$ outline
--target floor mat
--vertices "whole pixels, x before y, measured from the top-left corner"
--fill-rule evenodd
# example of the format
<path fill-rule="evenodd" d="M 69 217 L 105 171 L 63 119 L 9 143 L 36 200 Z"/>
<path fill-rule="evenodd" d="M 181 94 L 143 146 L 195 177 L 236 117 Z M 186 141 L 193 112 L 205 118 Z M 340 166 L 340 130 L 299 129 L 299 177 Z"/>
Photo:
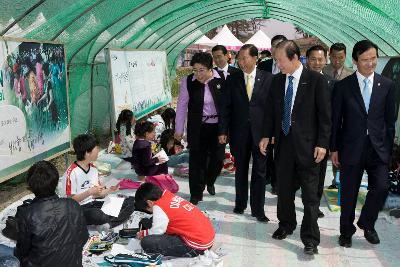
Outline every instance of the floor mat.
<path fill-rule="evenodd" d="M 338 204 L 338 190 L 336 189 L 331 189 L 325 188 L 324 191 L 324 196 L 327 202 L 328 206 L 331 211 L 340 211 L 340 207 Z M 368 191 L 363 191 L 361 189 L 358 195 L 356 210 L 361 210 L 361 209 L 364 204 L 367 192 Z"/>

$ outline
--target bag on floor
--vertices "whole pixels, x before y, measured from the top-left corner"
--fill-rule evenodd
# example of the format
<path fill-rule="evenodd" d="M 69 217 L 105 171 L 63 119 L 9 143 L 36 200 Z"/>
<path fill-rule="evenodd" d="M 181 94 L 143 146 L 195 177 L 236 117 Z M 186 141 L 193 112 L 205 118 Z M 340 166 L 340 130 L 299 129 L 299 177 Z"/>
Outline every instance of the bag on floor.
<path fill-rule="evenodd" d="M 162 263 L 162 255 L 160 254 L 135 253 L 134 253 L 132 254 L 118 254 L 114 256 L 104 256 L 104 260 L 109 263 L 113 266 L 120 266 L 141 267 L 159 265 Z"/>
<path fill-rule="evenodd" d="M 175 193 L 179 191 L 179 186 L 171 175 L 167 174 L 159 174 L 161 175 L 147 176 L 146 175 L 145 181 L 156 185 L 160 187 L 162 190 L 166 190 L 165 189 L 173 193 Z"/>

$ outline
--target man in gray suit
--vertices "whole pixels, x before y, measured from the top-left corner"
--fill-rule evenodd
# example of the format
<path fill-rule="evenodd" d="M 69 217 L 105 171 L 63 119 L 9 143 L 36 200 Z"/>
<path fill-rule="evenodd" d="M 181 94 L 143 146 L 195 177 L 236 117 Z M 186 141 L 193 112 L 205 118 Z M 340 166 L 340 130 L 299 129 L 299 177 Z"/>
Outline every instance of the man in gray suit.
<path fill-rule="evenodd" d="M 329 54 L 330 58 L 330 64 L 326 66 L 323 70 L 323 74 L 327 75 L 336 80 L 341 80 L 346 77 L 352 74 L 354 71 L 349 68 L 348 68 L 344 65 L 346 57 L 346 46 L 342 43 L 334 43 L 330 48 Z"/>

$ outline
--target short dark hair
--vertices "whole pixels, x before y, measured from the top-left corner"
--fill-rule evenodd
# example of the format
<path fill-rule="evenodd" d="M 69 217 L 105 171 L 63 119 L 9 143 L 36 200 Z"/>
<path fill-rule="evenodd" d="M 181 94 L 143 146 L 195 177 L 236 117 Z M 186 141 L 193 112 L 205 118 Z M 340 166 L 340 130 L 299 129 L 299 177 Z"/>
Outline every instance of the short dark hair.
<path fill-rule="evenodd" d="M 146 211 L 148 207 L 147 200 L 155 201 L 159 200 L 162 196 L 163 192 L 162 191 L 158 186 L 151 183 L 146 182 L 141 185 L 138 189 L 135 194 L 135 210 Z"/>
<path fill-rule="evenodd" d="M 27 183 L 30 190 L 34 193 L 37 198 L 42 198 L 49 197 L 55 195 L 55 191 L 58 184 L 59 178 L 59 174 L 55 166 L 51 163 L 47 161 L 39 161 L 30 167 L 27 172 Z"/>
<path fill-rule="evenodd" d="M 244 45 L 240 48 L 239 53 L 242 51 L 247 50 L 249 51 L 249 55 L 253 57 L 255 56 L 258 57 L 258 50 L 256 46 L 252 44 L 246 44 Z"/>
<path fill-rule="evenodd" d="M 284 49 L 286 53 L 286 56 L 291 60 L 293 60 L 295 54 L 296 55 L 298 56 L 298 60 L 300 60 L 300 50 L 297 44 L 292 40 L 287 40 L 279 43 L 276 48 L 278 49 L 279 48 Z"/>
<path fill-rule="evenodd" d="M 267 55 L 265 56 L 270 57 L 272 55 L 270 51 L 266 50 L 263 50 L 263 52 L 262 50 L 260 54 L 263 55 Z"/>
<path fill-rule="evenodd" d="M 139 120 L 135 125 L 134 133 L 135 135 L 140 137 L 144 137 L 146 133 L 149 133 L 153 131 L 154 129 L 155 128 L 153 123 L 149 121 L 143 120 Z"/>
<path fill-rule="evenodd" d="M 276 41 L 280 40 L 283 41 L 287 41 L 287 38 L 283 35 L 275 35 L 271 40 L 271 45 Z"/>
<path fill-rule="evenodd" d="M 311 47 L 306 51 L 306 55 L 307 59 L 309 57 L 311 52 L 314 51 L 323 51 L 325 58 L 327 57 L 327 50 L 321 45 L 315 45 Z"/>
<path fill-rule="evenodd" d="M 210 53 L 202 52 L 197 52 L 199 53 L 195 53 L 192 58 L 190 64 L 192 66 L 197 63 L 202 65 L 208 69 L 212 69 L 213 65 L 213 61 L 212 57 Z"/>
<path fill-rule="evenodd" d="M 160 143 L 161 149 L 162 147 L 167 154 L 168 154 L 169 151 L 168 150 L 167 145 L 169 141 L 175 140 L 174 137 L 174 130 L 172 129 L 165 129 L 161 134 L 160 139 Z"/>
<path fill-rule="evenodd" d="M 227 51 L 228 52 L 225 46 L 221 45 L 217 45 L 212 48 L 212 52 L 221 51 L 222 51 L 224 55 L 227 55 Z"/>
<path fill-rule="evenodd" d="M 73 147 L 78 161 L 84 160 L 86 152 L 91 152 L 98 144 L 97 140 L 96 139 L 93 135 L 89 134 L 81 134 L 76 137 L 73 141 Z"/>
<path fill-rule="evenodd" d="M 354 45 L 354 47 L 352 53 L 352 57 L 355 61 L 359 61 L 358 60 L 359 55 L 363 54 L 363 53 L 372 48 L 375 48 L 377 57 L 379 57 L 378 52 L 378 47 L 376 44 L 369 40 L 363 40 L 358 42 Z"/>
<path fill-rule="evenodd" d="M 338 51 L 344 51 L 345 55 L 346 53 L 346 46 L 342 43 L 335 43 L 331 45 L 329 52 L 332 53 L 333 50 Z"/>

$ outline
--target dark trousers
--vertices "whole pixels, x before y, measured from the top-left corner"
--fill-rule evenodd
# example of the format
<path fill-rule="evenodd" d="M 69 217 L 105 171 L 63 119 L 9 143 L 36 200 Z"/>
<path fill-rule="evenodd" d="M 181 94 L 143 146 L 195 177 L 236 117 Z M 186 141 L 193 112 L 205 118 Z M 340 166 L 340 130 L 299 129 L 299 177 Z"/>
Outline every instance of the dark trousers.
<path fill-rule="evenodd" d="M 389 177 L 387 164 L 383 163 L 373 147 L 368 136 L 366 140 L 362 154 L 362 159 L 360 164 L 354 165 L 348 165 L 344 162 L 341 162 L 340 170 L 341 202 L 340 231 L 341 235 L 351 236 L 356 232 L 356 228 L 353 224 L 355 217 L 355 211 L 357 200 L 359 190 L 364 170 L 366 170 L 368 177 L 368 191 L 365 203 L 362 209 L 358 223 L 365 229 L 373 229 L 379 213 L 387 197 L 389 185 Z"/>
<path fill-rule="evenodd" d="M 161 234 L 163 235 L 150 235 L 143 238 L 141 242 L 141 246 L 146 253 L 160 253 L 164 256 L 183 257 L 195 257 L 204 254 L 204 251 L 200 250 L 194 249 L 188 246 L 179 236 L 175 235 Z"/>
<path fill-rule="evenodd" d="M 277 183 L 276 176 L 275 166 L 274 159 L 274 146 L 273 144 L 269 144 L 267 148 L 267 153 L 266 166 L 267 164 L 266 173 L 266 177 L 269 182 L 273 188 L 275 188 Z"/>
<path fill-rule="evenodd" d="M 189 185 L 191 197 L 199 200 L 202 199 L 203 193 L 205 186 L 213 186 L 223 167 L 223 161 L 225 154 L 225 145 L 219 144 L 218 137 L 218 124 L 212 124 L 202 123 L 200 131 L 200 138 L 199 147 L 193 148 L 191 147 L 189 151 Z"/>
<path fill-rule="evenodd" d="M 319 179 L 318 186 L 318 194 L 319 200 L 321 200 L 323 193 L 324 186 L 326 173 L 328 157 L 328 154 L 320 163 Z"/>
<path fill-rule="evenodd" d="M 235 207 L 242 210 L 246 209 L 248 198 L 248 174 L 250 158 L 251 156 L 253 158 L 253 162 L 250 186 L 250 203 L 251 211 L 254 216 L 261 216 L 265 215 L 264 210 L 266 182 L 266 157 L 260 153 L 258 145 L 254 144 L 252 137 L 251 130 L 248 128 L 247 140 L 243 140 L 239 147 L 234 149 L 235 153 L 233 155 L 235 159 L 235 165 L 236 169 L 235 176 L 235 188 L 236 192 Z"/>
<path fill-rule="evenodd" d="M 101 225 L 109 222 L 111 228 L 119 225 L 126 221 L 133 212 L 134 210 L 134 197 L 129 197 L 124 200 L 120 213 L 118 217 L 110 216 L 104 213 L 101 209 L 104 202 L 102 201 L 93 201 L 88 203 L 81 206 L 86 220 L 87 225 Z"/>
<path fill-rule="evenodd" d="M 320 199 L 318 195 L 319 173 L 320 165 L 316 164 L 309 166 L 305 166 L 296 159 L 296 153 L 291 132 L 286 137 L 282 132 L 279 147 L 279 151 L 277 155 L 276 162 L 277 178 L 278 186 L 277 191 L 278 195 L 277 216 L 279 220 L 279 227 L 289 232 L 293 232 L 297 225 L 294 200 L 296 191 L 299 184 L 302 191 L 302 200 L 304 207 L 304 213 L 300 233 L 301 241 L 306 245 L 311 244 L 318 245 L 320 241 L 320 233 L 317 221 L 318 219 L 318 211 Z"/>

